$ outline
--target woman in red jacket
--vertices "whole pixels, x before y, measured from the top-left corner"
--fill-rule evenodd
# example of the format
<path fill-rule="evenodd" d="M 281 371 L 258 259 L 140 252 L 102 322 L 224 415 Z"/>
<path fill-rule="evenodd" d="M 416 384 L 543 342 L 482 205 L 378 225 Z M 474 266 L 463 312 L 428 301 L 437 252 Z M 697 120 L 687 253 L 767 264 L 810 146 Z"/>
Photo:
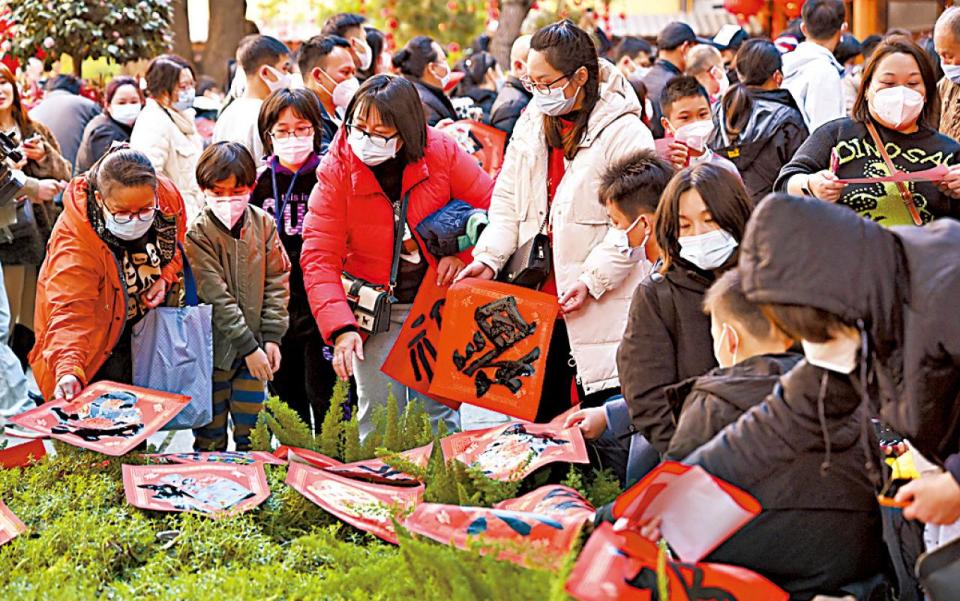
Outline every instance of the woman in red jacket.
<path fill-rule="evenodd" d="M 367 80 L 348 105 L 344 124 L 318 168 L 318 182 L 312 194 L 304 223 L 301 262 L 308 299 L 322 335 L 334 348 L 333 368 L 343 380 L 355 375 L 358 386 L 360 431 L 363 438 L 373 429 L 373 408 L 386 405 L 390 384 L 401 408 L 415 394 L 380 372 L 380 367 L 391 349 L 429 266 L 437 267 L 439 285 L 448 285 L 464 266 L 459 257 L 433 257 L 415 232 L 421 221 L 457 198 L 483 210 L 489 206 L 493 183 L 474 158 L 463 151 L 453 139 L 428 127 L 416 88 L 406 79 L 381 74 Z M 389 285 L 393 256 L 395 223 L 405 196 L 409 194 L 405 232 L 394 295 L 399 301 L 392 309 L 390 330 L 363 339 L 340 280 L 343 272 L 375 285 Z M 426 398 L 424 403 L 434 425 L 442 419 L 450 432 L 459 428 L 459 414 Z"/>

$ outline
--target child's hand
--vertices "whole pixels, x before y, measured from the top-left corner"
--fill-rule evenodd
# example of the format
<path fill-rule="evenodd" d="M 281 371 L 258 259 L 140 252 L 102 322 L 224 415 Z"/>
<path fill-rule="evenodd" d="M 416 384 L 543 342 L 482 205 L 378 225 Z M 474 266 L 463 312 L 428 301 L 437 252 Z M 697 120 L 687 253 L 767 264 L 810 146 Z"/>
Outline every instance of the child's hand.
<path fill-rule="evenodd" d="M 271 369 L 270 361 L 266 353 L 263 349 L 258 349 L 246 357 L 245 362 L 248 369 L 252 376 L 262 381 L 272 381 L 273 377 L 273 373 Z"/>
<path fill-rule="evenodd" d="M 455 279 L 464 268 L 465 266 L 462 260 L 455 256 L 447 256 L 439 260 L 438 267 L 438 273 L 437 286 L 442 287 L 452 284 Z"/>
<path fill-rule="evenodd" d="M 266 353 L 268 358 L 272 374 L 275 374 L 279 370 L 281 362 L 281 354 L 279 346 L 275 343 L 269 341 L 265 346 Z"/>
<path fill-rule="evenodd" d="M 563 427 L 567 428 L 578 426 L 586 440 L 595 440 L 601 437 L 607 428 L 606 412 L 603 407 L 583 409 L 573 413 L 567 417 Z"/>

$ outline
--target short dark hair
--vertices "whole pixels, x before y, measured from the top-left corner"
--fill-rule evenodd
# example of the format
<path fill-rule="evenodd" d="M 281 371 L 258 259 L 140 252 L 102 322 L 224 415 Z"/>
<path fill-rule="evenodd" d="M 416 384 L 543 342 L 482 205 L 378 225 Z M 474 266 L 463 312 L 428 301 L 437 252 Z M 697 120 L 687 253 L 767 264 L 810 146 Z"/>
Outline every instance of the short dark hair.
<path fill-rule="evenodd" d="M 249 187 L 256 183 L 256 164 L 249 150 L 242 143 L 222 141 L 213 143 L 204 150 L 197 163 L 196 176 L 199 187 L 205 191 L 214 188 L 216 184 L 234 176 L 237 186 Z"/>
<path fill-rule="evenodd" d="M 384 125 L 396 129 L 403 144 L 401 151 L 407 163 L 415 163 L 424 156 L 427 136 L 427 123 L 423 107 L 418 92 L 411 82 L 401 77 L 383 74 L 379 74 L 368 79 L 363 83 L 349 103 L 345 112 L 347 123 L 351 123 L 356 115 L 366 116 L 371 108 L 375 109 Z"/>
<path fill-rule="evenodd" d="M 217 89 L 218 85 L 215 80 L 211 77 L 207 76 L 201 76 L 198 81 L 196 85 L 196 96 L 202 96 L 206 92 L 212 89 Z"/>
<path fill-rule="evenodd" d="M 314 68 L 318 66 L 319 62 L 327 56 L 337 47 L 350 48 L 349 42 L 344 38 L 337 35 L 331 35 L 323 34 L 312 37 L 301 45 L 298 50 L 296 60 L 301 73 L 306 77 Z"/>
<path fill-rule="evenodd" d="M 703 97 L 708 103 L 710 102 L 709 95 L 704 87 L 699 83 L 695 77 L 689 76 L 678 76 L 668 82 L 664 87 L 659 100 L 663 116 L 667 116 L 671 111 L 673 104 L 681 99 L 699 96 Z"/>
<path fill-rule="evenodd" d="M 614 49 L 614 61 L 619 62 L 625 55 L 632 59 L 642 52 L 652 56 L 653 54 L 653 49 L 651 44 L 645 40 L 641 38 L 633 36 L 625 36 Z"/>
<path fill-rule="evenodd" d="M 460 85 L 461 91 L 465 91 L 481 85 L 484 81 L 488 71 L 496 68 L 497 62 L 493 55 L 485 51 L 479 51 L 471 54 L 462 60 L 454 69 L 465 73 L 465 76 Z"/>
<path fill-rule="evenodd" d="M 656 213 L 661 195 L 675 173 L 671 164 L 663 159 L 653 150 L 640 150 L 613 163 L 601 175 L 598 194 L 601 205 L 613 203 L 628 217 L 635 218 L 644 213 Z"/>
<path fill-rule="evenodd" d="M 178 88 L 181 72 L 187 68 L 193 74 L 194 70 L 188 62 L 179 56 L 170 54 L 163 54 L 150 61 L 145 75 L 147 91 L 151 97 L 156 98 L 165 94 L 171 94 Z"/>
<path fill-rule="evenodd" d="M 917 63 L 925 89 L 924 104 L 918 122 L 932 127 L 936 127 L 932 120 L 940 106 L 940 97 L 933 67 L 925 51 L 909 38 L 902 36 L 894 36 L 884 40 L 873 53 L 862 71 L 861 82 L 851 113 L 852 120 L 862 123 L 868 123 L 871 119 L 866 94 L 880 62 L 891 54 L 903 53 L 913 57 Z"/>
<path fill-rule="evenodd" d="M 258 125 L 259 133 L 265 152 L 273 154 L 272 141 L 270 131 L 279 119 L 281 114 L 286 108 L 290 108 L 301 118 L 310 122 L 314 129 L 314 151 L 319 152 L 322 145 L 323 128 L 322 119 L 323 110 L 316 94 L 308 89 L 291 89 L 283 88 L 275 91 L 266 98 L 261 106 L 258 118 Z"/>
<path fill-rule="evenodd" d="M 110 196 L 112 191 L 118 187 L 128 188 L 133 187 L 148 186 L 156 190 L 157 186 L 157 174 L 148 157 L 141 152 L 127 147 L 119 147 L 110 150 L 92 166 L 87 175 L 87 181 L 93 184 L 102 196 Z"/>
<path fill-rule="evenodd" d="M 834 56 L 838 62 L 842 65 L 860 55 L 862 51 L 862 44 L 851 34 L 843 34 L 837 46 L 834 51 Z"/>
<path fill-rule="evenodd" d="M 773 332 L 773 325 L 764 314 L 760 305 L 749 301 L 743 291 L 741 276 L 738 269 L 731 269 L 723 274 L 708 290 L 704 299 L 704 311 L 708 314 L 721 313 L 734 319 L 740 324 L 745 327 L 749 334 L 759 339 L 767 339 Z"/>
<path fill-rule="evenodd" d="M 372 58 L 370 66 L 367 70 L 360 71 L 363 78 L 369 77 L 375 74 L 378 67 L 379 61 L 385 46 L 385 37 L 383 33 L 374 27 L 365 26 L 364 29 L 368 46 L 371 48 Z"/>
<path fill-rule="evenodd" d="M 665 273 L 680 256 L 679 236 L 680 226 L 680 196 L 692 189 L 697 191 L 717 226 L 731 235 L 739 243 L 743 238 L 747 222 L 754 207 L 754 203 L 747 193 L 740 178 L 727 169 L 712 163 L 704 163 L 683 169 L 672 178 L 661 197 L 656 216 L 656 240 L 662 251 L 663 265 L 661 271 Z"/>
<path fill-rule="evenodd" d="M 815 40 L 824 40 L 832 38 L 841 28 L 845 20 L 846 16 L 843 0 L 805 0 L 801 12 L 803 23 L 806 27 L 807 36 Z"/>
<path fill-rule="evenodd" d="M 320 33 L 324 35 L 336 35 L 344 38 L 347 31 L 354 28 L 362 27 L 368 20 L 363 16 L 351 13 L 341 13 L 328 18 Z"/>
<path fill-rule="evenodd" d="M 400 50 L 394 55 L 392 61 L 394 66 L 400 70 L 401 74 L 420 79 L 428 65 L 437 61 L 439 56 L 434 47 L 434 40 L 430 37 L 421 35 L 413 38 Z"/>
<path fill-rule="evenodd" d="M 118 89 L 123 86 L 128 85 L 133 86 L 139 97 L 141 104 L 143 104 L 144 100 L 143 94 L 137 82 L 133 77 L 127 76 L 116 76 L 108 84 L 105 90 L 105 105 L 109 106 L 113 99 Z"/>
<path fill-rule="evenodd" d="M 805 340 L 816 343 L 822 343 L 830 341 L 840 331 L 845 327 L 855 327 L 854 323 L 845 323 L 841 317 L 831 312 L 810 306 L 768 303 L 761 305 L 761 311 L 775 327 L 793 340 Z"/>
<path fill-rule="evenodd" d="M 81 81 L 75 76 L 68 74 L 58 74 L 47 82 L 45 86 L 46 91 L 51 92 L 49 91 L 63 90 L 75 95 L 79 94 L 81 87 Z"/>
<path fill-rule="evenodd" d="M 883 40 L 882 36 L 877 34 L 873 34 L 864 39 L 861 44 L 861 51 L 865 59 L 869 59 L 870 56 Z"/>
<path fill-rule="evenodd" d="M 289 48 L 282 42 L 274 37 L 263 35 L 250 36 L 243 45 L 237 49 L 237 59 L 247 75 L 253 75 L 262 66 L 275 64 L 280 58 L 291 54 Z"/>

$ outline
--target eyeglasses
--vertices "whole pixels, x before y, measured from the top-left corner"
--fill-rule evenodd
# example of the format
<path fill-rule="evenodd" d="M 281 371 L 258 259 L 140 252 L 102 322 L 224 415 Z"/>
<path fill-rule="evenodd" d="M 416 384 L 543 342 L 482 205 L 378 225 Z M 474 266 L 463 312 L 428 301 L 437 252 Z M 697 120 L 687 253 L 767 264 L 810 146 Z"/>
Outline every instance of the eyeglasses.
<path fill-rule="evenodd" d="M 292 137 L 299 138 L 314 137 L 314 128 L 311 126 L 305 126 L 303 127 L 299 127 L 292 131 L 275 131 L 270 134 L 273 138 L 279 140 L 288 139 Z"/>
<path fill-rule="evenodd" d="M 562 80 L 570 77 L 570 74 L 564 74 L 552 81 L 546 84 L 537 84 L 528 78 L 520 79 L 521 83 L 526 90 L 531 93 L 536 92 L 541 95 L 545 95 L 549 94 L 555 84 Z"/>
<path fill-rule="evenodd" d="M 155 214 L 159 209 L 159 202 L 156 196 L 154 205 L 136 212 L 112 212 L 104 205 L 104 209 L 112 216 L 114 221 L 120 225 L 126 224 L 136 220 L 147 222 L 152 220 Z"/>
<path fill-rule="evenodd" d="M 399 136 L 399 132 L 389 136 L 368 132 L 351 123 L 345 123 L 348 136 L 355 133 L 359 135 L 367 137 L 373 144 L 382 148 L 386 148 L 390 141 Z"/>

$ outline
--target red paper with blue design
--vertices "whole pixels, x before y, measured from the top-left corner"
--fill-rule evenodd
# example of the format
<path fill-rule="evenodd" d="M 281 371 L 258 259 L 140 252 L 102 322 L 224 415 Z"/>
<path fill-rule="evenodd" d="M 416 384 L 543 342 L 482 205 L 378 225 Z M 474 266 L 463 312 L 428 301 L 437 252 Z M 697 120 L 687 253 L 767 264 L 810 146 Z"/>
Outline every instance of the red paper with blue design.
<path fill-rule="evenodd" d="M 0 503 L 0 545 L 5 544 L 20 534 L 26 531 L 26 527 L 1 500 Z"/>
<path fill-rule="evenodd" d="M 124 488 L 128 502 L 138 508 L 158 511 L 195 512 L 217 519 L 249 510 L 259 505 L 269 497 L 270 493 L 262 463 L 239 465 L 206 463 L 190 465 L 183 464 L 165 465 L 122 465 Z"/>
<path fill-rule="evenodd" d="M 325 467 L 326 471 L 349 478 L 399 486 L 418 486 L 421 482 L 417 478 L 400 470 L 390 466 L 384 461 L 385 457 L 344 464 L 337 466 Z M 426 468 L 432 452 L 433 443 L 424 446 L 399 453 L 396 455 L 405 461 L 410 462 L 421 468 Z"/>
<path fill-rule="evenodd" d="M 264 452 L 249 452 L 225 451 L 223 452 L 193 452 L 158 454 L 148 454 L 142 456 L 158 463 L 185 464 L 189 465 L 215 463 L 213 464 L 250 465 L 256 463 L 261 463 L 273 465 L 286 465 L 285 461 L 270 453 Z"/>

